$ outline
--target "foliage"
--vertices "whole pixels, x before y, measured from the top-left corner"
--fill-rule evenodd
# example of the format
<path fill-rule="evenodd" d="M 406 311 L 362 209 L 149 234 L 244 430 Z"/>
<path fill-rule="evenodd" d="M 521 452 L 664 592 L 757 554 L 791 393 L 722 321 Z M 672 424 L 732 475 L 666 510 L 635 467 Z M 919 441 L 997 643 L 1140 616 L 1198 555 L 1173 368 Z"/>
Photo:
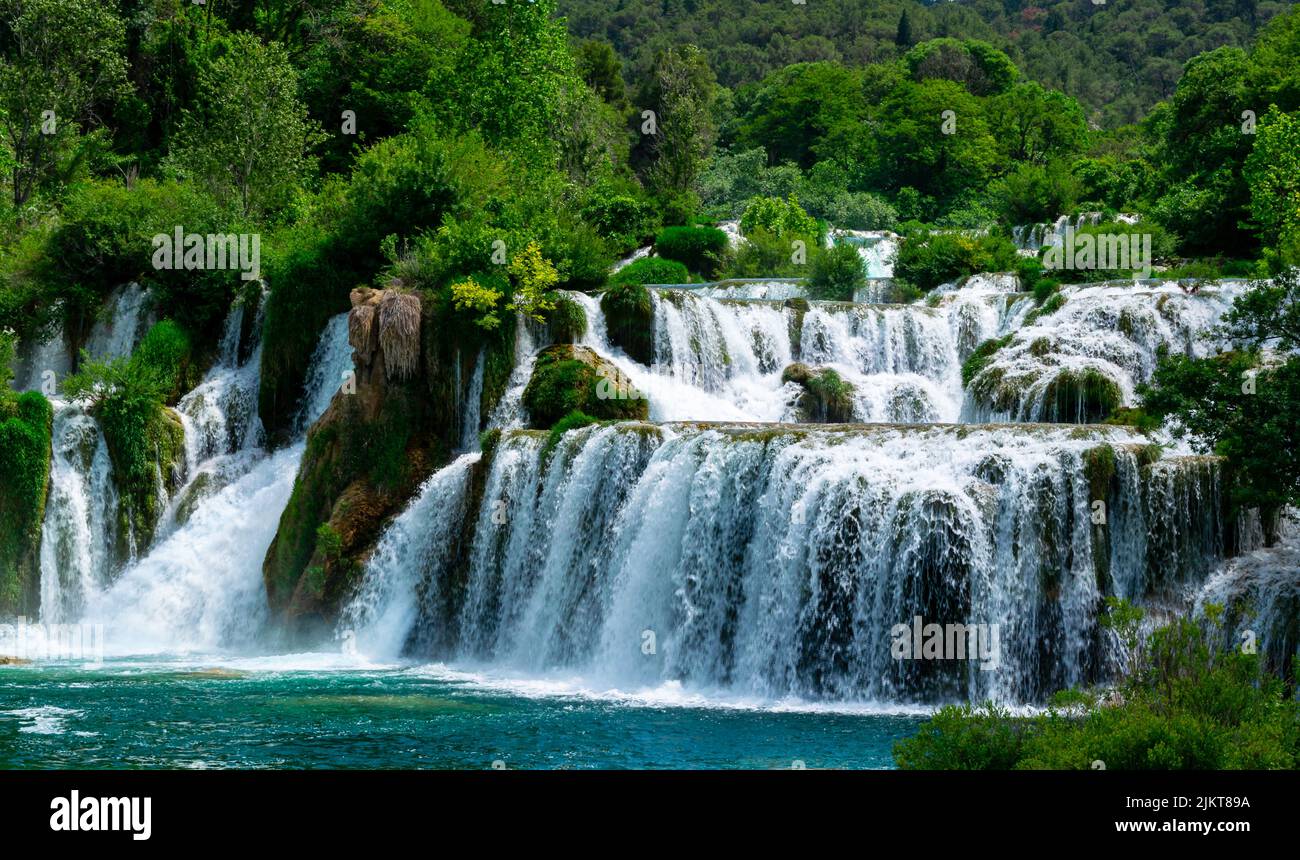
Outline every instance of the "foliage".
<path fill-rule="evenodd" d="M 639 283 L 629 280 L 614 281 L 603 291 L 600 301 L 611 343 L 623 349 L 629 357 L 647 366 L 654 364 L 654 307 L 648 289 Z"/>
<path fill-rule="evenodd" d="M 582 339 L 588 328 L 588 322 L 585 310 L 574 299 L 561 295 L 556 299 L 554 309 L 548 314 L 547 323 L 553 342 L 558 343 L 575 343 Z"/>
<path fill-rule="evenodd" d="M 685 284 L 690 282 L 690 275 L 685 265 L 675 260 L 671 260 L 660 257 L 643 257 L 623 267 L 610 276 L 610 284 L 628 283 L 633 284 Z"/>
<path fill-rule="evenodd" d="M 642 161 L 650 163 L 646 174 L 649 187 L 664 199 L 681 201 L 686 196 L 694 197 L 694 186 L 715 133 L 711 112 L 714 98 L 715 80 L 704 54 L 690 44 L 663 50 L 657 55 L 652 71 L 639 95 L 638 104 L 654 112 L 654 133 L 641 135 Z M 681 223 L 691 205 L 678 203 L 676 217 L 666 212 L 665 223 Z"/>
<path fill-rule="evenodd" d="M 0 4 L 0 117 L 7 153 L 0 152 L 0 164 L 9 159 L 14 210 L 21 210 L 41 184 L 57 178 L 85 154 L 89 139 L 78 135 L 79 126 L 92 127 L 98 120 L 97 108 L 124 96 L 127 91 L 127 70 L 124 56 L 125 26 L 110 6 L 97 0 L 3 0 Z"/>
<path fill-rule="evenodd" d="M 1234 479 L 1232 496 L 1239 506 L 1260 508 L 1269 544 L 1276 542 L 1276 517 L 1283 506 L 1300 502 L 1300 465 L 1293 453 L 1300 440 L 1300 358 L 1290 357 L 1283 361 L 1262 363 L 1258 353 L 1232 352 L 1198 360 L 1184 355 L 1166 355 L 1161 359 L 1149 384 L 1141 389 L 1143 409 L 1156 416 L 1172 418 L 1177 433 L 1190 434 L 1194 445 L 1228 458 Z"/>
<path fill-rule="evenodd" d="M 702 226 L 685 226 L 681 227 L 667 227 L 660 231 L 655 240 L 655 252 L 661 257 L 682 263 L 690 270 L 702 274 L 706 279 L 714 277 L 724 264 L 728 250 L 728 238 L 725 232 L 714 227 Z"/>
<path fill-rule="evenodd" d="M 253 36 L 239 34 L 229 40 L 227 52 L 213 61 L 199 76 L 197 98 L 178 129 L 168 164 L 179 174 L 201 183 L 219 200 L 247 216 L 284 207 L 315 165 L 307 151 L 323 137 L 318 127 L 308 119 L 306 108 L 298 99 L 298 77 L 284 48 L 277 43 L 264 44 Z"/>
<path fill-rule="evenodd" d="M 820 249 L 814 254 L 807 289 L 809 296 L 814 299 L 841 301 L 852 301 L 854 293 L 857 289 L 866 285 L 866 268 L 856 246 L 848 243 L 837 243 L 828 248 Z"/>
<path fill-rule="evenodd" d="M 915 80 L 940 79 L 961 83 L 971 94 L 982 96 L 1005 93 L 1018 77 L 1018 71 L 1008 57 L 988 43 L 970 39 L 964 40 L 944 37 L 920 43 L 903 55 L 902 62 Z"/>
<path fill-rule="evenodd" d="M 462 311 L 469 311 L 477 315 L 475 323 L 484 329 L 495 329 L 500 323 L 500 318 L 497 312 L 503 293 L 490 287 L 481 285 L 471 277 L 465 280 L 451 285 L 451 292 L 455 308 Z"/>
<path fill-rule="evenodd" d="M 903 279 L 920 289 L 927 291 L 935 287 L 975 273 L 1014 270 L 1019 262 L 1014 244 L 1004 237 L 989 234 L 975 235 L 954 231 L 950 232 L 928 233 L 915 229 L 906 233 L 898 251 L 894 271 L 895 277 Z"/>
<path fill-rule="evenodd" d="M 1258 655 L 1213 648 L 1217 612 L 1208 612 L 1204 625 L 1182 618 L 1154 630 L 1139 647 L 1133 647 L 1134 615 L 1118 602 L 1110 609 L 1120 630 L 1129 630 L 1134 667 L 1119 683 L 1117 695 L 1107 701 L 1085 691 L 1058 698 L 1045 714 L 1019 718 L 992 704 L 947 706 L 924 724 L 915 736 L 895 743 L 895 761 L 904 769 L 1087 769 L 1100 760 L 1108 770 L 1159 769 L 1293 769 L 1300 758 L 1300 704 L 1289 692 L 1285 681 L 1262 671 Z"/>
<path fill-rule="evenodd" d="M 747 237 L 759 230 L 767 231 L 779 239 L 791 236 L 819 236 L 821 232 L 820 226 L 799 204 L 797 199 L 792 195 L 786 201 L 773 197 L 758 197 L 751 200 L 747 206 L 740 220 L 740 231 Z"/>
<path fill-rule="evenodd" d="M 1255 223 L 1260 228 L 1262 241 L 1279 249 L 1279 262 L 1283 265 L 1300 265 L 1300 112 L 1280 113 L 1274 107 L 1259 123 L 1256 142 L 1243 167 L 1243 176 L 1249 188 L 1251 213 Z"/>
<path fill-rule="evenodd" d="M 36 556 L 45 504 L 50 461 L 52 410 L 48 401 L 38 391 L 16 395 L 0 384 L 0 613 L 12 613 L 23 610 L 26 596 L 33 594 L 38 568 Z M 0 363 L 12 354 L 12 336 L 0 331 Z"/>
<path fill-rule="evenodd" d="M 545 312 L 553 310 L 555 306 L 554 288 L 558 282 L 559 276 L 554 266 L 542 256 L 540 246 L 535 242 L 531 242 L 511 259 L 508 270 L 515 290 L 511 302 L 506 306 L 509 310 L 518 311 L 534 321 L 545 322 Z"/>

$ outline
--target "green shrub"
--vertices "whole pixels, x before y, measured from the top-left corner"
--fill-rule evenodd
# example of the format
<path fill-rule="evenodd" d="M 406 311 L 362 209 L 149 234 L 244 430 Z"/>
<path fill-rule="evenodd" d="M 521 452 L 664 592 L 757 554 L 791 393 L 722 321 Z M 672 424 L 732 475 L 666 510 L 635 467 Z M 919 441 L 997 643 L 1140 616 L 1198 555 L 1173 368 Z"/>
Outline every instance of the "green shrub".
<path fill-rule="evenodd" d="M 610 342 L 620 347 L 634 360 L 648 366 L 654 364 L 654 306 L 647 287 L 634 282 L 619 282 L 611 285 L 602 293 L 601 306 L 605 319 Z"/>
<path fill-rule="evenodd" d="M 762 228 L 758 228 L 746 236 L 747 241 L 741 244 L 728 271 L 729 277 L 808 277 L 810 268 L 805 261 L 809 255 L 815 254 L 819 246 L 819 239 L 813 235 L 787 234 L 783 236 Z"/>
<path fill-rule="evenodd" d="M 1012 271 L 1017 269 L 1019 255 L 1011 241 L 1005 237 L 988 234 L 975 235 L 959 232 L 928 233 L 913 227 L 900 243 L 894 270 L 895 277 L 905 280 L 923 290 L 928 291 L 941 284 L 953 282 L 963 277 L 984 272 Z"/>
<path fill-rule="evenodd" d="M 65 316 L 74 322 L 93 320 L 111 291 L 134 281 L 150 286 L 159 315 L 172 318 L 206 340 L 215 340 L 235 292 L 245 284 L 239 270 L 186 270 L 173 260 L 173 269 L 154 268 L 154 235 L 172 237 L 178 225 L 187 234 L 238 234 L 251 229 L 220 211 L 214 202 L 191 185 L 141 179 L 129 188 L 116 182 L 98 181 L 83 184 L 70 198 L 58 224 L 49 235 L 40 272 L 48 300 L 63 299 Z"/>
<path fill-rule="evenodd" d="M 714 278 L 725 262 L 728 249 L 728 239 L 726 233 L 718 228 L 705 226 L 689 226 L 685 227 L 667 227 L 660 231 L 655 240 L 655 251 L 660 257 L 680 262 L 690 270 L 701 273 L 706 279 Z"/>
<path fill-rule="evenodd" d="M 919 728 L 917 735 L 894 744 L 896 764 L 905 769 L 1088 769 L 1100 760 L 1108 770 L 1185 769 L 1294 769 L 1300 761 L 1300 704 L 1282 679 L 1262 670 L 1259 654 L 1248 654 L 1235 647 L 1220 650 L 1211 643 L 1217 641 L 1219 608 L 1209 606 L 1203 624 L 1189 619 L 1175 620 L 1129 646 L 1135 669 L 1119 681 L 1117 694 L 1108 701 L 1083 691 L 1057 699 L 1047 713 L 1029 717 L 1017 717 L 993 705 L 945 707 Z"/>
<path fill-rule="evenodd" d="M 851 301 L 855 291 L 866 285 L 866 270 L 862 259 L 856 247 L 846 242 L 824 249 L 819 249 L 814 255 L 808 287 L 808 293 L 814 299 L 838 301 Z"/>
<path fill-rule="evenodd" d="M 38 550 L 44 513 L 50 463 L 52 412 L 49 402 L 37 391 L 17 395 L 0 385 L 0 615 L 35 610 L 34 597 L 39 570 Z M 13 342 L 0 333 L 0 359 L 5 359 L 6 343 Z"/>
<path fill-rule="evenodd" d="M 630 263 L 611 275 L 609 279 L 611 284 L 683 284 L 690 283 L 690 276 L 686 266 L 679 262 L 658 257 L 644 257 Z"/>
<path fill-rule="evenodd" d="M 587 333 L 588 322 L 585 311 L 577 302 L 567 296 L 560 296 L 556 299 L 555 308 L 548 313 L 548 324 L 552 340 L 556 343 L 576 343 Z"/>
<path fill-rule="evenodd" d="M 657 220 L 655 208 L 648 202 L 637 198 L 633 194 L 616 190 L 607 185 L 597 185 L 588 191 L 587 198 L 580 211 L 582 219 L 592 225 L 598 234 L 609 240 L 622 252 L 631 251 L 645 242 L 653 235 Z"/>
<path fill-rule="evenodd" d="M 747 238 L 756 231 L 763 230 L 781 237 L 792 236 L 812 236 L 820 239 L 823 231 L 821 226 L 800 206 L 796 197 L 792 195 L 786 200 L 774 197 L 756 197 L 749 202 L 740 220 L 740 230 Z"/>

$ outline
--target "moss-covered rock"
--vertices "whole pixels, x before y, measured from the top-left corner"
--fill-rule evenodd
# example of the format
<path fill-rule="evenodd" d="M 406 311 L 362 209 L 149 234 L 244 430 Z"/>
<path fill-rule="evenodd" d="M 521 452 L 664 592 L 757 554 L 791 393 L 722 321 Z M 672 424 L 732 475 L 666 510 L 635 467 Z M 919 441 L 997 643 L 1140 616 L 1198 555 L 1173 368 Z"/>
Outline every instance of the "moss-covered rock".
<path fill-rule="evenodd" d="M 560 296 L 556 301 L 554 309 L 547 316 L 548 332 L 553 343 L 577 343 L 587 333 L 588 323 L 585 311 L 576 301 L 567 296 Z"/>
<path fill-rule="evenodd" d="M 1093 368 L 1063 369 L 1047 383 L 1043 393 L 1041 414 L 1035 417 L 1039 420 L 1080 423 L 1100 423 L 1122 404 L 1122 394 L 1118 383 L 1102 372 Z"/>
<path fill-rule="evenodd" d="M 620 347 L 633 359 L 648 366 L 654 363 L 654 306 L 648 287 L 633 283 L 615 283 L 605 290 L 601 298 L 601 307 L 605 317 L 608 334 L 611 342 Z"/>
<path fill-rule="evenodd" d="M 523 403 L 529 415 L 530 426 L 537 429 L 549 429 L 566 416 L 576 411 L 598 420 L 645 420 L 648 416 L 648 401 L 615 366 L 588 348 L 566 344 L 559 344 L 542 351 L 537 357 L 531 378 L 523 394 Z"/>
<path fill-rule="evenodd" d="M 47 494 L 51 451 L 52 411 L 50 403 L 40 394 L 33 391 L 16 397 L 7 391 L 0 391 L 0 616 L 11 614 L 36 614 L 39 597 L 39 558 L 40 536 Z"/>
<path fill-rule="evenodd" d="M 854 421 L 854 387 L 831 368 L 811 368 L 802 363 L 793 363 L 782 372 L 782 382 L 799 384 L 803 390 L 796 405 L 797 421 L 810 423 L 850 423 Z"/>
<path fill-rule="evenodd" d="M 963 385 L 970 385 L 974 378 L 984 370 L 992 360 L 993 355 L 1009 342 L 1014 335 L 1009 334 L 1001 338 L 992 338 L 984 341 L 977 346 L 962 365 L 961 373 Z"/>
<path fill-rule="evenodd" d="M 792 356 L 801 356 L 802 340 L 802 330 L 804 317 L 811 307 L 807 299 L 797 297 L 785 300 L 782 306 L 790 311 L 789 318 L 790 322 L 789 331 Z"/>
<path fill-rule="evenodd" d="M 310 430 L 295 485 L 264 563 L 263 573 L 271 609 L 285 620 L 291 633 L 310 634 L 326 631 L 359 582 L 364 565 L 388 520 L 404 508 L 425 478 L 448 461 L 464 435 L 463 421 L 473 374 L 467 371 L 481 354 L 484 367 L 480 415 L 489 415 L 507 386 L 514 363 L 514 319 L 508 316 L 497 330 L 487 331 L 457 316 L 447 294 L 407 294 L 397 313 L 382 313 L 391 291 L 362 288 L 353 291 L 348 331 L 358 377 L 355 393 L 338 392 L 329 408 Z M 411 300 L 419 301 L 418 324 L 412 329 Z M 400 356 L 401 370 L 390 369 L 394 355 Z"/>
<path fill-rule="evenodd" d="M 119 497 L 116 557 L 119 563 L 139 556 L 152 544 L 158 524 L 171 498 L 185 483 L 185 430 L 179 417 L 171 408 L 154 406 L 141 417 L 140 422 L 111 420 L 102 414 L 100 420 L 113 469 L 113 478 Z"/>

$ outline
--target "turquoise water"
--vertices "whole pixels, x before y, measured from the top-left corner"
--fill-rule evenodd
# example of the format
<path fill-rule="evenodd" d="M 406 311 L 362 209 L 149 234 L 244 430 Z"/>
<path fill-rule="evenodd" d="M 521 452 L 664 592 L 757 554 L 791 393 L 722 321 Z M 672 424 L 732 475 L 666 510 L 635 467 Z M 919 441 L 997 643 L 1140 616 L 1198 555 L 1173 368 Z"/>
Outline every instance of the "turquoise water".
<path fill-rule="evenodd" d="M 492 680 L 439 667 L 342 667 L 331 665 L 326 655 L 216 661 L 115 659 L 94 668 L 71 664 L 0 666 L 0 768 L 488 768 L 501 761 L 508 768 L 790 768 L 800 761 L 808 768 L 892 768 L 891 746 L 895 739 L 915 733 L 920 715 L 820 709 L 796 704 L 756 705 L 694 697 L 672 686 L 630 694 L 593 692 L 563 680 Z"/>

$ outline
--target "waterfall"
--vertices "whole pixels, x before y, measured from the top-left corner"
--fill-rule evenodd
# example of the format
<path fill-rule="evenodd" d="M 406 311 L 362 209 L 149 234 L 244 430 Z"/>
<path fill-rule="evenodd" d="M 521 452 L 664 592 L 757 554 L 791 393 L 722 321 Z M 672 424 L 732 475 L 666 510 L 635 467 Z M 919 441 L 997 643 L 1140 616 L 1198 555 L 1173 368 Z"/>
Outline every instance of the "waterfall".
<path fill-rule="evenodd" d="M 628 424 L 575 430 L 544 454 L 544 434 L 507 432 L 492 457 L 478 511 L 468 511 L 473 543 L 459 549 L 467 458 L 432 478 L 410 510 L 390 528 L 369 568 L 361 596 L 347 614 L 362 647 L 391 658 L 404 642 L 426 643 L 435 656 L 535 673 L 574 670 L 622 688 L 672 681 L 763 697 L 906 702 L 989 697 L 1008 702 L 1036 701 L 1058 688 L 1097 679 L 1113 657 L 1112 644 L 1096 620 L 1102 586 L 1122 581 L 1144 593 L 1160 586 L 1161 546 L 1179 544 L 1189 560 L 1205 566 L 1219 553 L 1215 499 L 1168 491 L 1170 484 L 1213 489 L 1197 476 L 1212 461 L 1172 459 L 1145 476 L 1129 451 L 1145 441 L 1122 430 L 1018 426 L 994 428 L 864 428 L 847 432 L 783 427 Z M 917 616 L 929 622 L 998 625 L 1001 647 L 995 668 L 970 661 L 898 661 L 891 656 L 892 630 Z M 1093 527 L 1085 453 L 1105 443 L 1117 451 L 1109 546 L 1099 543 Z M 452 592 L 416 605 L 416 583 L 443 582 Z M 446 569 L 467 569 L 465 585 L 452 587 Z M 1138 532 L 1154 536 L 1141 544 L 1124 537 Z M 444 508 L 429 498 L 442 491 Z"/>
<path fill-rule="evenodd" d="M 651 420 L 791 421 L 799 387 L 782 382 L 782 371 L 793 362 L 832 368 L 855 387 L 855 419 L 865 422 L 957 421 L 962 401 L 958 328 L 969 328 L 967 352 L 1008 321 L 1006 295 L 970 294 L 942 309 L 918 305 L 868 305 L 812 301 L 805 313 L 772 301 L 718 299 L 683 290 L 653 290 L 655 358 L 650 368 L 633 361 L 609 343 L 598 299 L 580 293 L 570 294 L 588 315 L 588 330 L 583 343 L 609 358 L 649 399 Z M 980 308 L 972 323 L 962 307 Z"/>
<path fill-rule="evenodd" d="M 894 273 L 894 262 L 900 237 L 896 234 L 886 231 L 837 230 L 832 232 L 828 241 L 833 244 L 845 243 L 857 246 L 869 279 L 891 279 Z"/>
<path fill-rule="evenodd" d="M 153 321 L 148 311 L 150 298 L 148 291 L 139 284 L 133 283 L 118 289 L 106 304 L 106 312 L 96 322 L 86 343 L 86 351 L 95 359 L 110 359 L 128 356 L 147 332 Z"/>
<path fill-rule="evenodd" d="M 1204 620 L 1208 605 L 1213 604 L 1223 609 L 1221 640 L 1224 647 L 1237 648 L 1250 644 L 1257 648 L 1272 671 L 1284 677 L 1300 649 L 1300 521 L 1294 514 L 1283 521 L 1279 545 L 1265 549 L 1256 549 L 1224 563 L 1203 584 L 1195 598 L 1195 615 Z"/>
<path fill-rule="evenodd" d="M 484 370 L 486 362 L 484 349 L 480 349 L 475 361 L 475 369 L 465 396 L 465 404 L 462 414 L 462 425 L 459 449 L 465 451 L 476 450 L 479 444 L 481 405 L 484 377 Z"/>
<path fill-rule="evenodd" d="M 110 577 L 116 530 L 116 493 L 111 476 L 111 465 L 106 443 L 97 423 L 76 404 L 56 401 L 52 435 L 52 453 L 49 492 L 43 525 L 40 558 L 40 584 L 42 620 L 49 623 L 63 623 L 80 618 L 84 596 Z"/>
<path fill-rule="evenodd" d="M 507 383 L 506 389 L 490 416 L 488 426 L 507 429 L 524 427 L 528 421 L 523 405 L 523 394 L 532 374 L 538 347 L 535 342 L 531 326 L 522 314 L 517 314 L 516 319 L 514 352 L 515 364 Z M 593 314 L 599 312 L 598 302 L 582 293 L 566 293 L 579 301 L 587 311 L 589 324 Z"/>
<path fill-rule="evenodd" d="M 348 339 L 348 313 L 340 313 L 329 320 L 310 361 L 297 427 L 299 434 L 305 434 L 308 428 L 325 413 L 335 395 L 345 383 L 354 369 L 351 346 Z"/>
<path fill-rule="evenodd" d="M 1111 386 L 1122 405 L 1134 404 L 1136 386 L 1152 377 L 1160 348 L 1202 357 L 1216 347 L 1216 342 L 1208 336 L 1245 286 L 1242 282 L 1223 281 L 1188 294 L 1175 281 L 1152 287 L 1108 284 L 1062 287 L 1062 306 L 1028 323 L 1023 316 L 1010 341 L 998 350 L 981 373 L 973 379 L 963 409 L 963 421 L 1088 420 L 1087 405 L 1071 402 L 1070 397 L 1083 389 L 1083 381 L 1094 380 L 1094 386 Z"/>
<path fill-rule="evenodd" d="M 481 456 L 476 452 L 462 455 L 451 464 L 428 478 L 406 510 L 388 526 L 367 563 L 357 594 L 342 614 L 339 623 L 340 639 L 355 639 L 355 644 L 366 653 L 398 655 L 418 618 L 422 587 L 436 591 L 447 574 L 453 557 L 452 543 L 458 536 L 465 514 L 469 469 Z M 425 597 L 429 605 L 435 605 L 436 597 Z"/>
<path fill-rule="evenodd" d="M 147 332 L 153 321 L 148 290 L 135 283 L 119 288 L 109 296 L 84 345 L 84 349 L 92 359 L 109 360 L 128 356 Z M 73 348 L 64 330 L 60 329 L 39 342 L 20 345 L 20 354 L 16 363 L 14 385 L 19 390 L 45 390 L 46 372 L 54 374 L 52 380 L 56 384 L 72 372 L 76 362 Z"/>
<path fill-rule="evenodd" d="M 177 408 L 186 430 L 188 481 L 169 506 L 154 543 L 120 573 L 97 570 L 67 555 L 50 563 L 57 576 L 80 583 L 81 613 L 67 617 L 106 624 L 106 648 L 115 653 L 254 647 L 262 632 L 267 611 L 261 565 L 293 486 L 304 445 L 301 441 L 274 453 L 263 451 L 261 427 L 255 409 L 261 345 L 255 346 L 243 363 L 238 363 L 243 310 L 237 305 L 228 317 L 217 362 L 199 386 L 182 398 Z M 307 373 L 310 384 L 304 396 L 304 422 L 324 409 L 351 364 L 345 314 L 329 322 Z M 75 464 L 82 480 L 67 482 L 69 500 L 92 489 L 85 469 Z M 69 519 L 57 507 L 48 507 L 46 531 Z M 89 495 L 65 507 L 72 510 L 91 505 Z M 53 613 L 68 600 L 45 604 L 42 613 Z M 42 592 L 48 577 L 42 564 Z"/>

